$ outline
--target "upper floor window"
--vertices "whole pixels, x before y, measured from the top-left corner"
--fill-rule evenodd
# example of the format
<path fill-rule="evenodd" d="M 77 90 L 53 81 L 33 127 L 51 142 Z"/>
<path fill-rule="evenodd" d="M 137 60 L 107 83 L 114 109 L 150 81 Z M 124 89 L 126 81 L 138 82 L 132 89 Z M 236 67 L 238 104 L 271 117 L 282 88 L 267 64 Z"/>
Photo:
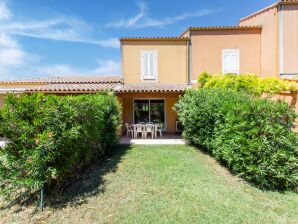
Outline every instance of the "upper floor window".
<path fill-rule="evenodd" d="M 239 49 L 223 49 L 222 52 L 222 73 L 225 74 L 229 73 L 234 74 L 239 74 L 239 64 L 240 58 L 239 53 Z"/>
<path fill-rule="evenodd" d="M 157 73 L 158 69 L 157 64 L 157 50 L 148 50 L 144 51 L 141 51 L 141 76 L 142 80 L 155 81 L 157 80 Z"/>

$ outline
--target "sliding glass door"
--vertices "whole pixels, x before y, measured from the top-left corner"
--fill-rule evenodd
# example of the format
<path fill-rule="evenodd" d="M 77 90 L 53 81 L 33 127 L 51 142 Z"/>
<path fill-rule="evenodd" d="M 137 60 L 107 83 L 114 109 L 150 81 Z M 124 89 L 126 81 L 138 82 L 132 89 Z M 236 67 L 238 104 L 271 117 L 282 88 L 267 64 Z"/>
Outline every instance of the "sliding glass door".
<path fill-rule="evenodd" d="M 135 100 L 134 103 L 134 121 L 135 123 L 144 122 L 149 122 L 158 123 L 165 127 L 165 104 L 164 100 L 152 99 L 148 100 Z"/>

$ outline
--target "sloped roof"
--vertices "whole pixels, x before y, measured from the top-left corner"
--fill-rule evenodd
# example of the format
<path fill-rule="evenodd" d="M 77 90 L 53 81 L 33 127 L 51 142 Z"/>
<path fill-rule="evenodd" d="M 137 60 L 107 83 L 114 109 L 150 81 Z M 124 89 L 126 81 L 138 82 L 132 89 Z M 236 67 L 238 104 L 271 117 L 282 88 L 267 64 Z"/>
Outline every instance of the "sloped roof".
<path fill-rule="evenodd" d="M 98 92 L 106 90 L 113 90 L 120 83 L 95 83 L 97 84 L 91 83 L 74 83 L 76 84 L 70 83 L 64 83 L 62 84 L 50 84 L 34 87 L 30 87 L 25 89 L 25 92 L 33 92 L 54 93 L 74 93 L 83 92 L 85 93 Z"/>
<path fill-rule="evenodd" d="M 191 31 L 209 31 L 226 30 L 245 30 L 260 29 L 263 27 L 261 26 L 241 26 L 235 25 L 237 26 L 212 26 L 194 27 L 188 27 L 181 35 L 180 33 L 180 37 L 184 35 L 186 32 Z"/>
<path fill-rule="evenodd" d="M 87 77 L 81 76 L 74 76 L 70 77 L 57 77 L 39 78 L 27 79 L 8 81 L 0 81 L 0 93 L 15 92 L 20 92 L 31 93 L 35 92 L 50 93 L 91 93 L 103 91 L 108 90 L 114 91 L 117 93 L 124 93 L 147 92 L 182 92 L 186 90 L 189 86 L 185 84 L 144 84 L 128 85 L 124 85 L 119 77 L 107 77 L 91 76 Z"/>
<path fill-rule="evenodd" d="M 64 77 L 52 77 L 36 78 L 26 79 L 12 80 L 8 80 L 0 81 L 0 84 L 51 84 L 62 84 L 71 83 L 75 84 L 75 83 L 79 84 L 88 83 L 118 83 L 122 82 L 119 76 L 66 76 Z"/>
<path fill-rule="evenodd" d="M 114 89 L 116 93 L 129 93 L 148 92 L 182 92 L 186 90 L 188 88 L 190 88 L 190 86 L 185 84 L 138 84 L 132 85 L 134 84 L 127 84 L 129 85 L 124 85 L 118 86 Z"/>
<path fill-rule="evenodd" d="M 190 38 L 182 37 L 124 37 L 120 38 L 120 41 L 145 41 L 143 40 L 149 41 L 147 40 L 152 41 L 188 41 L 189 39 Z"/>

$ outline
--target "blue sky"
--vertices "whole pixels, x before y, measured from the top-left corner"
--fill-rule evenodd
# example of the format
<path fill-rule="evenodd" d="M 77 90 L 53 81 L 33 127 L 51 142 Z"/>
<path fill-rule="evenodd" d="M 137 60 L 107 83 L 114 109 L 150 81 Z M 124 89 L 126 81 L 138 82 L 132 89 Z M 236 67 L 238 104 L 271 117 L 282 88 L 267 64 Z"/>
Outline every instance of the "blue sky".
<path fill-rule="evenodd" d="M 120 60 L 119 37 L 136 36 L 176 36 L 190 26 L 236 25 L 240 18 L 275 2 L 274 0 L 215 0 L 209 1 L 189 0 L 185 1 L 179 0 L 147 0 L 140 1 L 134 0 L 17 0 L 0 0 L 0 79 L 13 79 L 33 77 L 77 75 L 118 75 L 120 71 Z"/>

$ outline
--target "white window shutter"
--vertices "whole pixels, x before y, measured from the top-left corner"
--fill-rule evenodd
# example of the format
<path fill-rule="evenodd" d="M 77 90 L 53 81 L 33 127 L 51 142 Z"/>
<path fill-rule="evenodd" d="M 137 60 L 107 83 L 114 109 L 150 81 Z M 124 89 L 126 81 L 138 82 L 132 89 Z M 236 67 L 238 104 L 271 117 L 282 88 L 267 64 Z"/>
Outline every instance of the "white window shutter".
<path fill-rule="evenodd" d="M 153 80 L 157 78 L 157 51 L 141 51 L 141 76 L 142 80 Z"/>
<path fill-rule="evenodd" d="M 224 74 L 231 73 L 235 74 L 239 74 L 239 59 L 240 61 L 239 53 L 239 49 L 223 49 L 222 52 L 222 73 Z"/>
<path fill-rule="evenodd" d="M 157 62 L 157 53 L 155 50 L 152 54 L 152 76 L 155 80 L 157 77 L 157 73 L 158 69 L 157 64 L 158 60 Z"/>
<path fill-rule="evenodd" d="M 144 77 L 148 74 L 148 64 L 147 66 L 148 62 L 148 57 L 146 52 L 142 51 L 141 54 L 141 76 Z"/>

